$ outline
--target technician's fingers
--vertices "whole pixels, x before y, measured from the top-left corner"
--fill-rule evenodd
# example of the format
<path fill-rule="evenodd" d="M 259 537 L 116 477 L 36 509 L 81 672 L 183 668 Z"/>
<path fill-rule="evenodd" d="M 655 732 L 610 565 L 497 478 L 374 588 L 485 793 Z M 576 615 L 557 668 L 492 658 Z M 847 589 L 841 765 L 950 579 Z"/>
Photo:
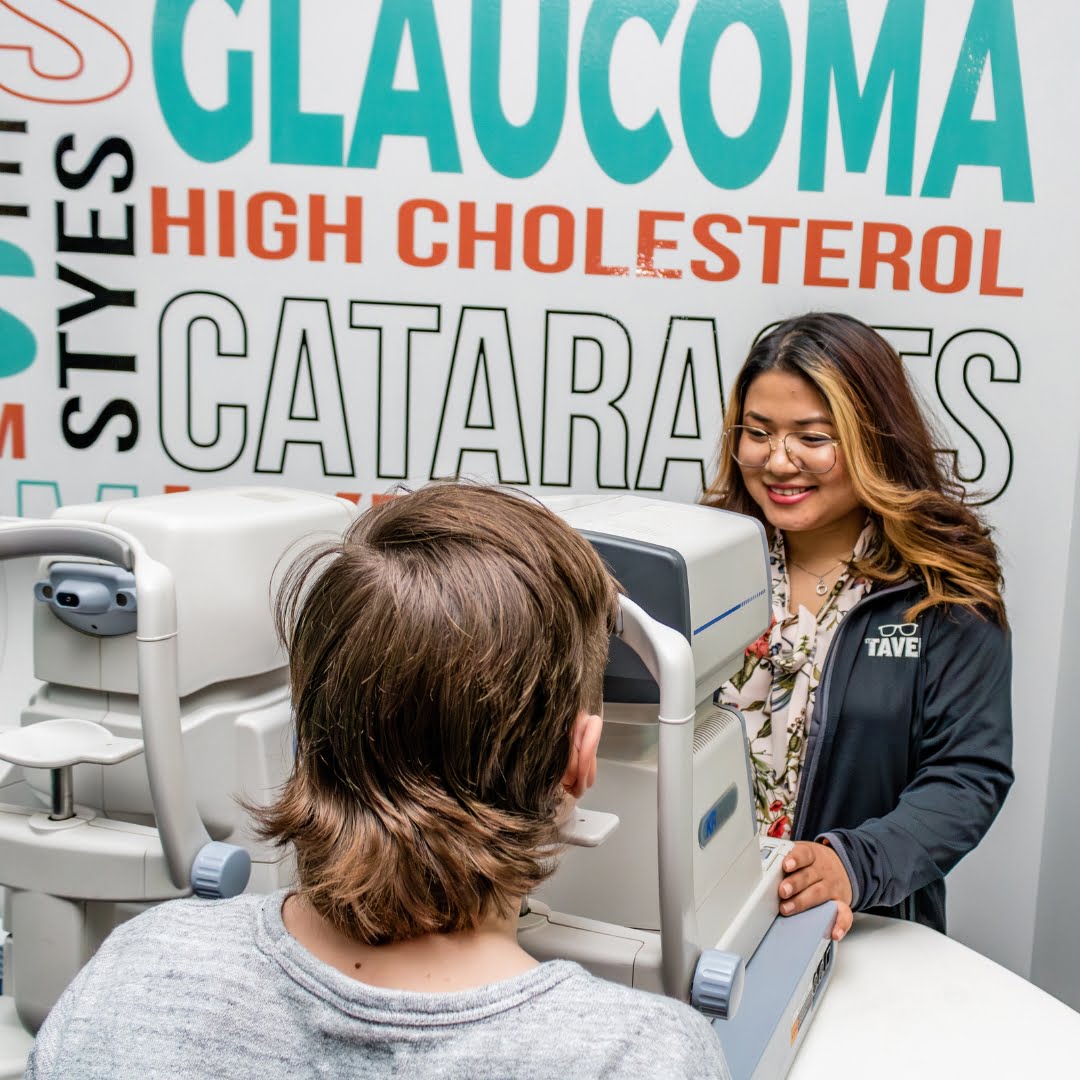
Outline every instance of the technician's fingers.
<path fill-rule="evenodd" d="M 819 905 L 829 899 L 828 891 L 822 882 L 818 882 L 794 895 L 792 899 L 781 902 L 779 910 L 782 915 L 791 915 Z"/>
<path fill-rule="evenodd" d="M 843 902 L 838 901 L 837 904 L 838 909 L 831 936 L 833 941 L 840 941 L 850 929 L 853 923 L 853 912 L 849 905 Z"/>
<path fill-rule="evenodd" d="M 781 899 L 788 899 L 803 891 L 814 884 L 823 880 L 823 875 L 819 866 L 813 864 L 805 869 L 792 873 L 785 878 L 778 888 L 778 892 Z"/>
<path fill-rule="evenodd" d="M 803 841 L 798 841 L 794 846 L 793 850 L 784 858 L 783 869 L 786 874 L 810 865 L 814 862 L 816 855 L 816 850 L 817 845 Z"/>

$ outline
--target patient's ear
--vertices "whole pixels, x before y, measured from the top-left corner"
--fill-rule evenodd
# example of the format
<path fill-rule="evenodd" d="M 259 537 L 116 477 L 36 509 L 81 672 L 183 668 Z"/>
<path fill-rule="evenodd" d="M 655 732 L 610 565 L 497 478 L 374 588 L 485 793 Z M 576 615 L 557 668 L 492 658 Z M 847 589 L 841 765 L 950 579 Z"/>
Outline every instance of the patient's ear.
<path fill-rule="evenodd" d="M 597 754 L 603 723 L 601 716 L 580 710 L 572 726 L 570 759 L 561 782 L 567 794 L 574 798 L 579 798 L 591 787 L 595 780 L 597 765 Z"/>

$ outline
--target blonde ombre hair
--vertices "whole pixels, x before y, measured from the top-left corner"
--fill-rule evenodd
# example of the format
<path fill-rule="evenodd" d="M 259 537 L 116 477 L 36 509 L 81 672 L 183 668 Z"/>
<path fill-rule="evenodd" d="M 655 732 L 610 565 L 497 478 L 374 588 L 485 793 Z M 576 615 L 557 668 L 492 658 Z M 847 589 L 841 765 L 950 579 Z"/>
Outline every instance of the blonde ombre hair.
<path fill-rule="evenodd" d="M 854 491 L 875 526 L 878 540 L 852 570 L 876 583 L 895 584 L 910 578 L 921 580 L 926 592 L 906 613 L 908 619 L 935 605 L 959 605 L 1007 626 L 997 550 L 988 527 L 966 502 L 966 494 L 955 472 L 955 458 L 948 470 L 942 465 L 946 452 L 936 446 L 932 431 L 912 391 L 899 356 L 879 334 L 858 320 L 841 314 L 815 313 L 784 321 L 755 343 L 737 378 L 724 418 L 724 430 L 743 422 L 744 403 L 750 384 L 764 371 L 777 370 L 803 376 L 824 398 L 833 420 Z M 722 446 L 717 474 L 702 500 L 707 504 L 755 516 L 769 527 L 761 510 L 748 493 L 738 465 Z"/>

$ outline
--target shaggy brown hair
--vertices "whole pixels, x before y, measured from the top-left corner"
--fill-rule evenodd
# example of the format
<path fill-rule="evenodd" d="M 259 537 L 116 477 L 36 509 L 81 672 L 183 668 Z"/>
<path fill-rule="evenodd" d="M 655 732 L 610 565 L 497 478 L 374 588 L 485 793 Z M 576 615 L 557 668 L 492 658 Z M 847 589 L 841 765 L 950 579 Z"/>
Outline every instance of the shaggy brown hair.
<path fill-rule="evenodd" d="M 440 483 L 380 504 L 361 515 L 340 543 L 320 546 L 301 557 L 288 571 L 277 604 L 278 630 L 289 653 L 297 742 L 294 770 L 275 804 L 255 811 L 263 838 L 295 846 L 300 892 L 337 930 L 363 943 L 377 944 L 470 928 L 536 887 L 553 869 L 550 858 L 574 720 L 580 710 L 599 711 L 608 639 L 616 615 L 616 586 L 588 541 L 539 503 L 502 489 Z"/>
<path fill-rule="evenodd" d="M 909 619 L 937 604 L 958 604 L 1006 626 L 1000 563 L 989 529 L 965 502 L 965 492 L 953 469 L 945 470 L 929 426 L 910 387 L 899 356 L 874 329 L 844 314 L 816 313 L 784 321 L 755 343 L 739 374 L 725 414 L 724 428 L 741 424 L 748 387 L 763 371 L 778 370 L 802 376 L 821 394 L 830 410 L 855 493 L 876 526 L 878 545 L 852 568 L 868 580 L 891 584 L 912 576 L 922 580 L 926 593 L 904 616 Z M 722 447 L 718 473 L 702 499 L 707 504 L 756 516 L 772 532 L 761 510 L 748 493 L 738 464 Z"/>

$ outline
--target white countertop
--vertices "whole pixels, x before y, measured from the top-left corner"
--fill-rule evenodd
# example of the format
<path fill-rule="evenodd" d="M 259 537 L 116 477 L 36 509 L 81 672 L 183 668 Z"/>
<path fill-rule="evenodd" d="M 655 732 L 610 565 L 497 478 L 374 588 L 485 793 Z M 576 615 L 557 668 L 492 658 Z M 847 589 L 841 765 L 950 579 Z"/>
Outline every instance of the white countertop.
<path fill-rule="evenodd" d="M 1047 1077 L 1060 1078 L 1080 1076 L 1080 1014 L 1022 978 L 959 943 L 922 925 L 860 914 L 852 930 L 838 946 L 831 981 L 789 1075 L 791 1080 L 921 1078 Z"/>

